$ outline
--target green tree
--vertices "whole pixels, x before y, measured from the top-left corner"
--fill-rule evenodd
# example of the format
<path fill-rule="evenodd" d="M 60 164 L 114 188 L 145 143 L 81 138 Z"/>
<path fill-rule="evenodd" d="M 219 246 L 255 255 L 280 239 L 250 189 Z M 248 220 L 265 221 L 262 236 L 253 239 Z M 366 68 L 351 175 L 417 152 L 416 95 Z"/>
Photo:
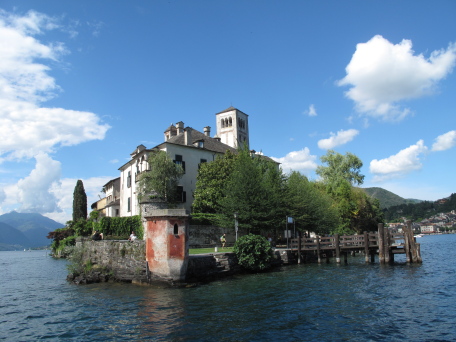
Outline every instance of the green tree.
<path fill-rule="evenodd" d="M 162 151 L 158 151 L 150 154 L 148 160 L 150 171 L 141 174 L 139 181 L 139 189 L 138 198 L 139 202 L 147 201 L 147 200 L 155 198 L 167 203 L 172 206 L 177 202 L 178 187 L 179 181 L 184 172 L 181 166 L 173 162 L 166 152 Z"/>
<path fill-rule="evenodd" d="M 80 219 L 87 219 L 87 196 L 85 192 L 84 187 L 82 180 L 78 180 L 75 187 L 73 195 L 73 221 L 75 222 L 79 220 Z"/>
<path fill-rule="evenodd" d="M 288 177 L 286 182 L 287 192 L 287 215 L 294 217 L 296 228 L 301 231 L 312 231 L 318 234 L 327 234 L 339 225 L 339 221 L 338 212 L 334 202 L 330 196 L 319 188 L 317 184 L 308 180 L 306 176 L 302 175 L 298 172 L 294 171 Z"/>
<path fill-rule="evenodd" d="M 348 152 L 344 155 L 342 155 L 332 150 L 328 150 L 326 154 L 320 158 L 322 162 L 328 164 L 325 166 L 318 166 L 316 172 L 322 179 L 323 183 L 327 186 L 327 189 L 330 194 L 336 192 L 341 182 L 344 180 L 348 182 L 352 185 L 361 185 L 364 180 L 364 176 L 359 172 L 363 165 L 362 161 L 355 155 Z"/>
<path fill-rule="evenodd" d="M 383 222 L 383 216 L 378 201 L 376 202 L 368 197 L 361 189 L 353 187 L 363 183 L 364 177 L 360 172 L 363 163 L 357 156 L 347 152 L 344 156 L 329 149 L 326 155 L 321 157 L 321 161 L 327 166 L 319 166 L 315 172 L 321 177 L 325 189 L 335 202 L 339 216 L 339 225 L 332 230 L 333 233 L 346 234 L 350 234 L 354 232 L 360 233 L 365 230 L 375 230 L 379 222 Z"/>
<path fill-rule="evenodd" d="M 358 188 L 352 188 L 352 197 L 356 203 L 356 209 L 352 216 L 352 223 L 351 228 L 356 232 L 360 234 L 364 231 L 377 231 L 378 227 L 378 223 L 384 222 L 384 217 L 383 212 L 380 207 L 380 202 L 376 199 L 369 197 L 362 189 Z"/>
<path fill-rule="evenodd" d="M 232 172 L 225 184 L 223 192 L 224 196 L 220 200 L 220 211 L 218 217 L 220 225 L 226 227 L 234 227 L 234 213 L 237 213 L 239 228 L 251 232 L 257 232 L 271 230 L 284 218 L 283 197 L 284 188 L 283 183 L 283 176 L 276 163 L 265 159 L 261 156 L 251 154 L 245 147 L 244 149 L 240 150 L 235 160 Z"/>
<path fill-rule="evenodd" d="M 224 195 L 224 188 L 232 172 L 236 155 L 228 150 L 223 156 L 218 156 L 213 162 L 201 164 L 197 174 L 196 188 L 194 192 L 194 201 L 192 205 L 192 213 L 195 214 L 203 213 L 208 214 L 214 214 L 220 211 L 220 201 Z"/>

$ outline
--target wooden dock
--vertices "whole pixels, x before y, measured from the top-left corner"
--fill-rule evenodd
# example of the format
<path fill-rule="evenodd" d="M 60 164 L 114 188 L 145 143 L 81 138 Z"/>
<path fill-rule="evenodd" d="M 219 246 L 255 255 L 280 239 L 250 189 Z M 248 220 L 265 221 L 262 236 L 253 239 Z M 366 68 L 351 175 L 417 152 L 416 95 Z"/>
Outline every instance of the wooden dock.
<path fill-rule="evenodd" d="M 316 259 L 320 264 L 324 258 L 328 262 L 331 257 L 335 257 L 337 263 L 341 263 L 341 256 L 347 263 L 347 257 L 349 253 L 363 253 L 365 257 L 365 262 L 374 262 L 376 254 L 381 264 L 394 263 L 394 254 L 405 254 L 407 263 L 421 263 L 420 244 L 416 243 L 411 226 L 411 222 L 409 220 L 402 233 L 392 233 L 387 229 L 385 229 L 383 224 L 378 224 L 378 232 L 365 232 L 359 235 L 340 236 L 337 234 L 328 237 L 318 236 L 311 238 L 292 239 L 289 249 L 291 253 L 297 253 L 298 263 L 304 262 L 311 258 Z"/>

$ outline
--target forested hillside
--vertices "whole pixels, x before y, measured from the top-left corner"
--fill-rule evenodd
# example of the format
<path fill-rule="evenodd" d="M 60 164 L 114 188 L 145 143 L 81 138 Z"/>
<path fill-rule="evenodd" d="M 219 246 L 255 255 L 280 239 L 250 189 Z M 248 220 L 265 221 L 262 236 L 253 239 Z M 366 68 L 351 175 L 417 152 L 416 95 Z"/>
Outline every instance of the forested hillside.
<path fill-rule="evenodd" d="M 386 222 L 398 222 L 402 220 L 402 216 L 413 221 L 418 222 L 423 219 L 428 218 L 435 215 L 439 213 L 447 213 L 456 210 L 456 194 L 454 193 L 448 198 L 439 200 L 434 202 L 430 201 L 425 201 L 418 203 L 414 203 L 402 204 L 390 207 L 384 210 L 384 217 Z"/>
<path fill-rule="evenodd" d="M 405 199 L 389 191 L 382 188 L 376 187 L 372 187 L 370 188 L 362 188 L 368 195 L 379 200 L 380 202 L 381 209 L 389 208 L 389 207 L 398 205 L 418 203 L 422 200 L 410 199 Z"/>

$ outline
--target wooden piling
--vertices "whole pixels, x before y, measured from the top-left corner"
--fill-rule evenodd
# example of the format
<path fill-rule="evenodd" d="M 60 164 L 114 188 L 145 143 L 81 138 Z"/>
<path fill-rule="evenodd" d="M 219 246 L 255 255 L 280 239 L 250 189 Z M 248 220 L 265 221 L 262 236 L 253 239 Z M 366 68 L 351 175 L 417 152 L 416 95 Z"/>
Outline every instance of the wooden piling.
<path fill-rule="evenodd" d="M 418 243 L 416 244 L 417 258 L 418 258 L 417 261 L 418 263 L 422 263 L 422 260 L 420 250 L 420 244 Z"/>
<path fill-rule="evenodd" d="M 391 255 L 390 250 L 391 252 L 390 243 L 390 238 L 391 238 L 389 229 L 387 228 L 388 229 L 384 230 L 384 251 L 385 263 L 390 263 L 390 257 Z"/>
<path fill-rule="evenodd" d="M 339 238 L 339 234 L 335 234 L 334 237 L 335 252 L 336 256 L 336 263 L 340 263 L 341 262 L 340 257 L 340 246 L 339 242 L 340 242 Z"/>
<path fill-rule="evenodd" d="M 369 235 L 367 231 L 364 231 L 364 246 L 365 262 L 368 263 L 369 261 Z"/>
<path fill-rule="evenodd" d="M 318 236 L 316 236 L 316 243 L 317 253 L 318 263 L 321 263 L 321 259 L 320 246 L 320 237 Z"/>
<path fill-rule="evenodd" d="M 412 263 L 420 263 L 422 262 L 419 250 L 418 244 L 416 244 L 415 238 L 413 233 L 412 224 L 412 223 L 409 219 L 406 223 L 407 228 L 407 232 L 406 233 L 408 237 L 409 241 L 409 246 L 410 258 Z"/>
<path fill-rule="evenodd" d="M 384 240 L 384 225 L 383 223 L 379 223 L 378 226 L 378 242 L 379 256 L 379 260 L 380 264 L 384 264 L 385 262 Z"/>
<path fill-rule="evenodd" d="M 408 263 L 412 262 L 411 261 L 410 244 L 408 235 L 405 232 L 403 227 L 404 235 L 404 247 L 406 258 L 406 262 Z"/>
<path fill-rule="evenodd" d="M 301 262 L 301 258 L 302 240 L 301 233 L 302 232 L 298 231 L 298 264 L 302 263 Z"/>

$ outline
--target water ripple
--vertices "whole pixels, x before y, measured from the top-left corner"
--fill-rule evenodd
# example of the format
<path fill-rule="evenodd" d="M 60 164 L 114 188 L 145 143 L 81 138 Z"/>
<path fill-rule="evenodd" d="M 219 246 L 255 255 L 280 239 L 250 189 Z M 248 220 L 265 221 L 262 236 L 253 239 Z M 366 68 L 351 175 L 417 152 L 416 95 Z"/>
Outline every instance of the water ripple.
<path fill-rule="evenodd" d="M 323 264 L 306 264 L 287 267 L 268 273 L 234 277 L 195 288 L 181 289 L 168 289 L 120 284 L 101 284 L 86 286 L 75 286 L 66 282 L 66 260 L 53 260 L 39 252 L 0 252 L 2 301 L 0 305 L 0 340 L 97 341 L 113 340 L 120 341 L 273 341 L 456 341 L 456 309 L 456 267 L 449 260 L 456 258 L 456 235 L 423 237 L 420 241 L 424 263 L 420 265 L 397 264 L 393 266 L 364 263 L 364 257 L 349 258 L 349 265 Z"/>

